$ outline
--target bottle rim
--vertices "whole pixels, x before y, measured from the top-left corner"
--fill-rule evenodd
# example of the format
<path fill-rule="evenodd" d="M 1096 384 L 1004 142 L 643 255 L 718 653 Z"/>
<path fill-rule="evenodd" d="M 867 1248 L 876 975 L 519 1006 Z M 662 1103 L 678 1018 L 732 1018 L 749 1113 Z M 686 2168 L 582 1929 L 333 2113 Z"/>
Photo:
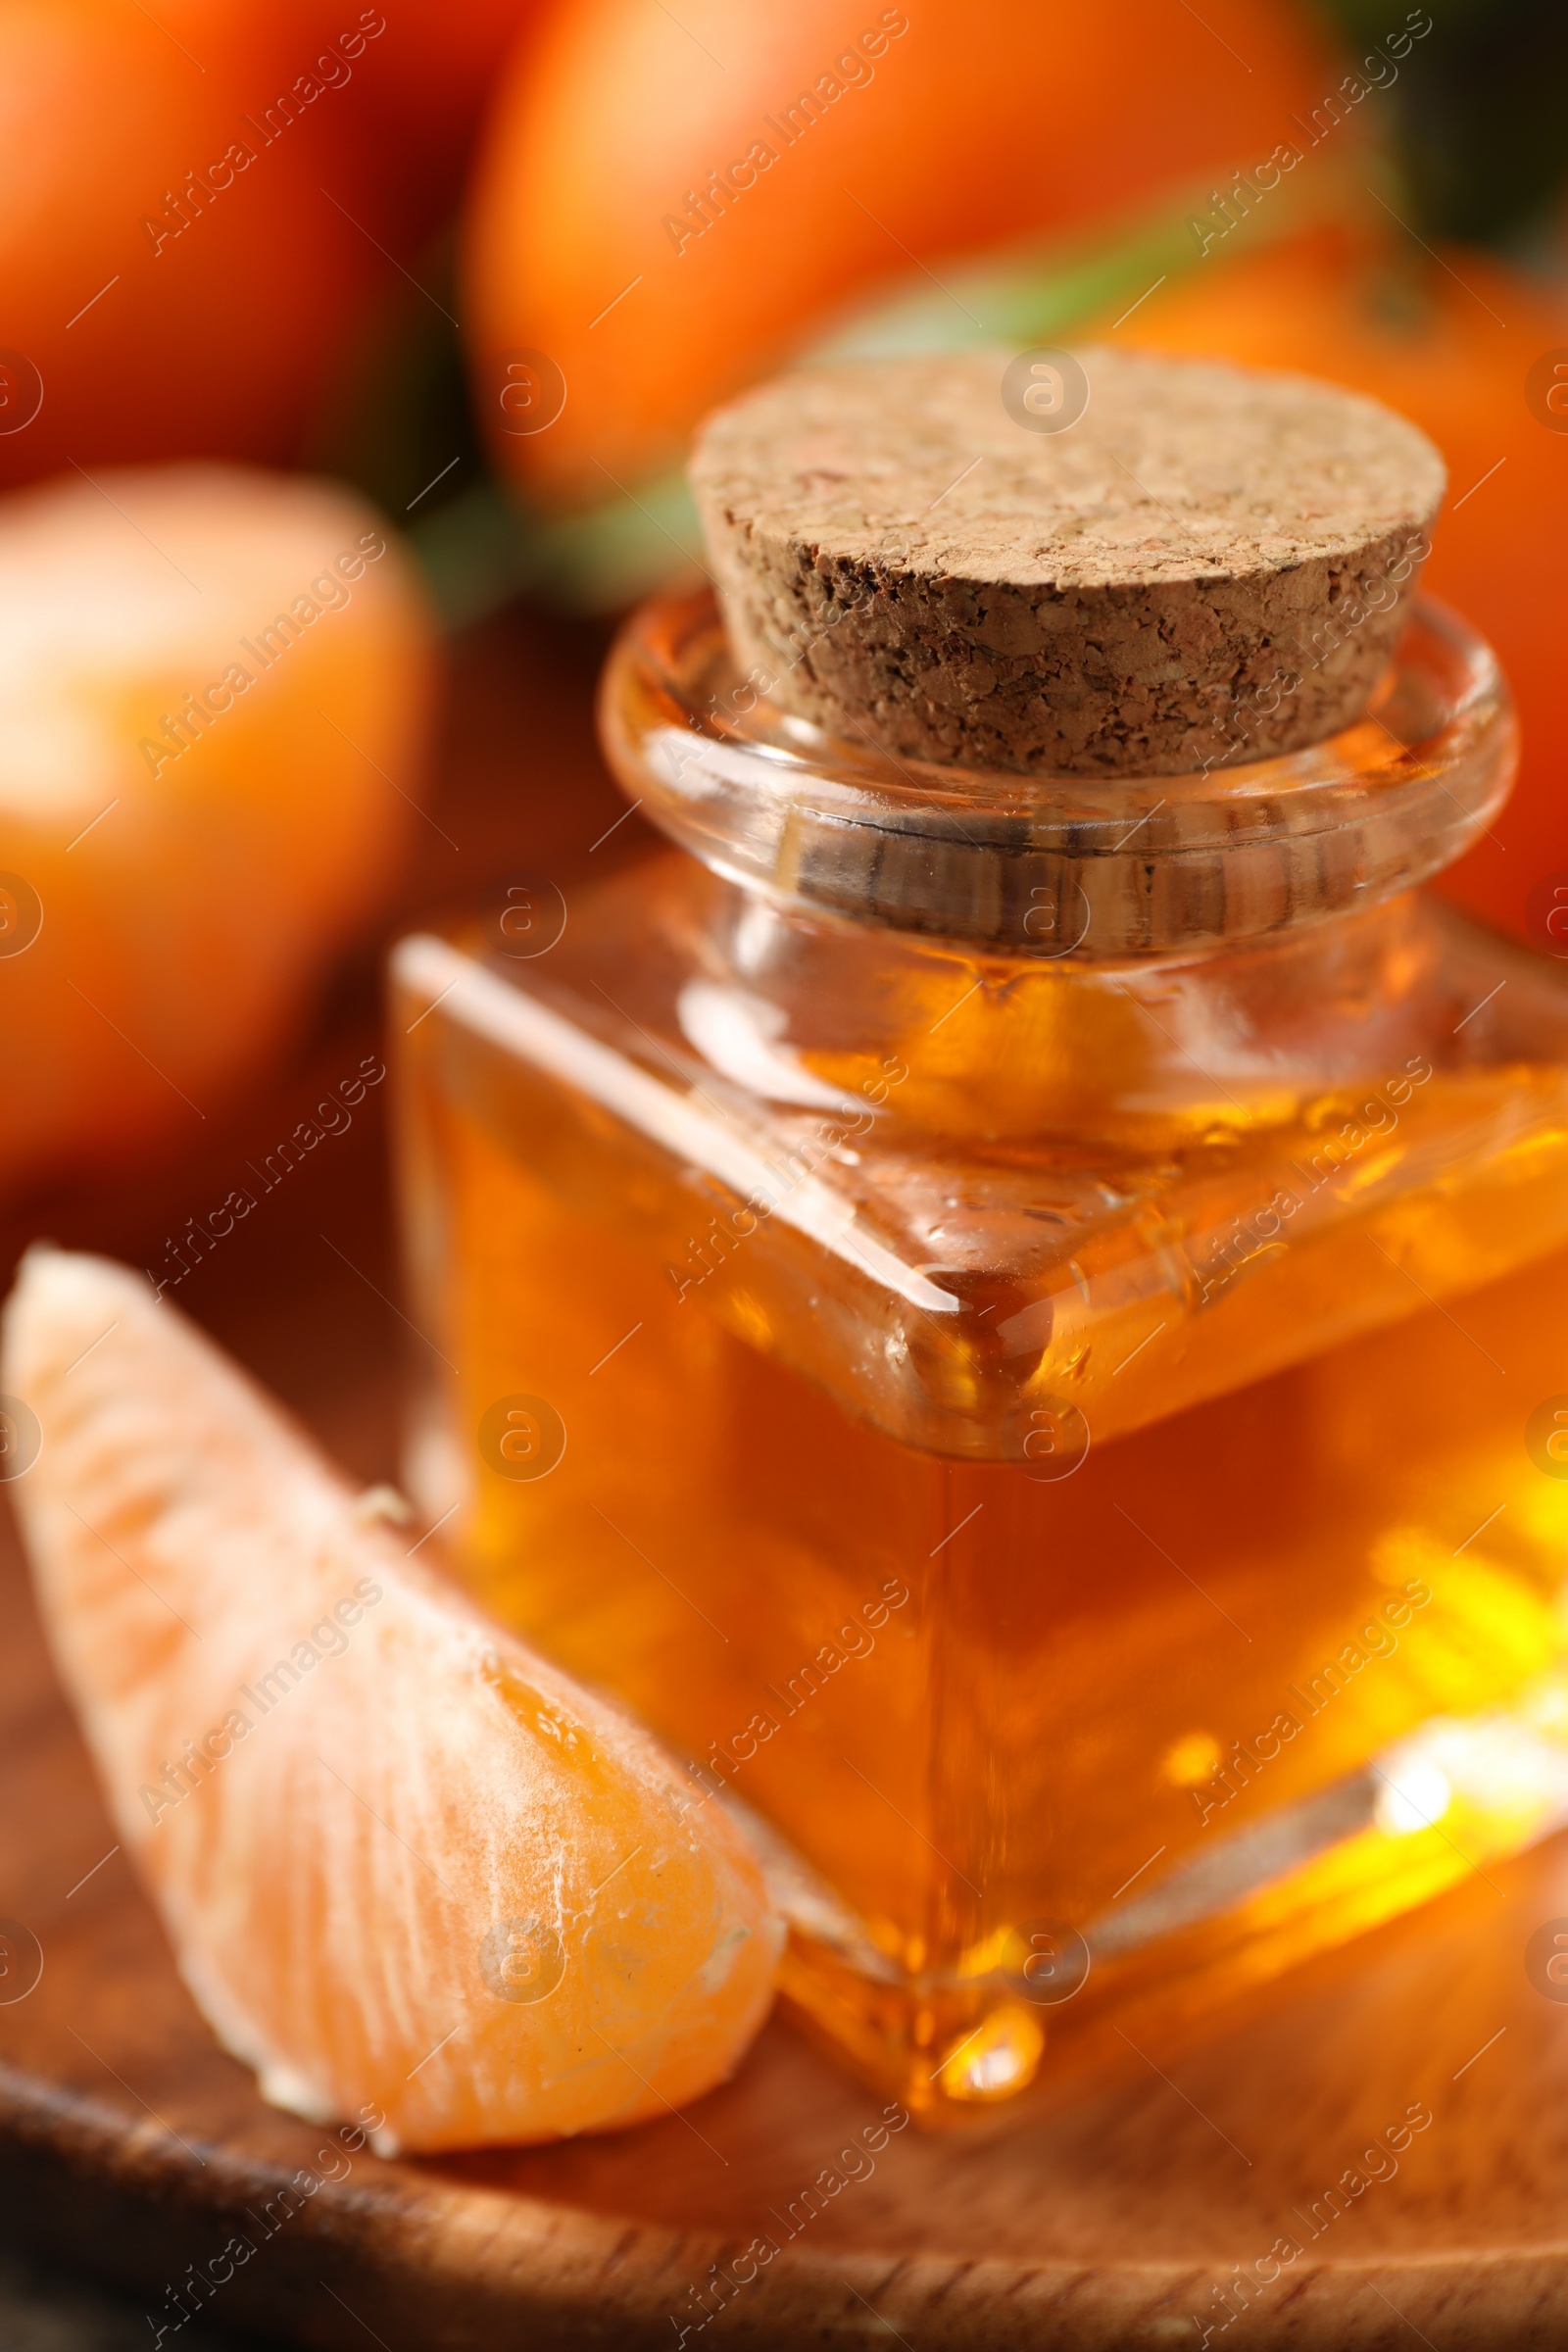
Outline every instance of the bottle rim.
<path fill-rule="evenodd" d="M 711 587 L 664 589 L 626 621 L 607 662 L 600 710 L 602 742 L 622 789 L 671 838 L 730 882 L 789 905 L 1011 956 L 1098 960 L 1215 948 L 1344 915 L 1421 882 L 1455 859 L 1489 824 L 1510 789 L 1518 757 L 1512 703 L 1490 646 L 1436 599 L 1418 598 L 1366 714 L 1317 746 L 1250 762 L 1233 760 L 1188 775 L 1075 777 L 980 771 L 898 759 L 869 740 L 849 741 L 780 710 L 756 678 L 738 675 Z"/>

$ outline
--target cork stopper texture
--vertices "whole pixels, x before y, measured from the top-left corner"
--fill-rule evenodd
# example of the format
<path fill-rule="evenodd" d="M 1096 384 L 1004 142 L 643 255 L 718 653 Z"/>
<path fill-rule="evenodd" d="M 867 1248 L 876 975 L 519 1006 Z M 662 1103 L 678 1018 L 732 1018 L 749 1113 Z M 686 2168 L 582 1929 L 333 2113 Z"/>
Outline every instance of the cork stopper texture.
<path fill-rule="evenodd" d="M 1065 429 L 1031 429 L 1002 398 L 1007 351 L 860 363 L 802 371 L 761 386 L 710 416 L 698 437 L 690 473 L 735 660 L 786 710 L 905 759 L 1027 773 L 1181 774 L 1266 758 L 1322 741 L 1363 713 L 1396 644 L 1446 478 L 1439 452 L 1415 426 L 1369 399 L 1311 379 L 1156 354 L 1079 351 L 1088 404 Z"/>

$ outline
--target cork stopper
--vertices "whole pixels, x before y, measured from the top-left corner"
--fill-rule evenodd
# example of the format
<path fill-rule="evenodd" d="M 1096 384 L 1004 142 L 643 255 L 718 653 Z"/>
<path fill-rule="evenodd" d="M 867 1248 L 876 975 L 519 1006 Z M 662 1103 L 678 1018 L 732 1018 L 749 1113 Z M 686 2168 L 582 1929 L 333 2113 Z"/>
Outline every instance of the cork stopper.
<path fill-rule="evenodd" d="M 973 769 L 1084 776 L 1183 774 L 1265 759 L 1322 742 L 1364 712 L 1396 642 L 1446 477 L 1439 452 L 1415 426 L 1369 399 L 1312 379 L 1159 355 L 1093 349 L 1019 361 L 1004 351 L 862 363 L 799 372 L 761 386 L 715 413 L 701 430 L 690 470 L 736 664 L 785 711 L 896 756 Z"/>

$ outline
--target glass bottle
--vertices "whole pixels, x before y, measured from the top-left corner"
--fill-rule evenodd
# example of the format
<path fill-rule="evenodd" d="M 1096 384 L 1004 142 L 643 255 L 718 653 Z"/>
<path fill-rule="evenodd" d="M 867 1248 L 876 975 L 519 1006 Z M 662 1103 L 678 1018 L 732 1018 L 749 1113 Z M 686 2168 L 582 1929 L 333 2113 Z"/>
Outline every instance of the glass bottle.
<path fill-rule="evenodd" d="M 1485 827 L 1512 780 L 1513 719 L 1490 652 L 1450 613 L 1419 604 L 1367 717 L 1314 750 L 1184 778 L 1071 782 L 904 764 L 819 734 L 737 678 L 709 591 L 659 597 L 627 625 L 606 674 L 602 732 L 624 788 L 678 845 L 574 901 L 520 884 L 451 935 L 407 938 L 394 956 L 406 1227 L 416 1319 L 431 1349 L 411 1450 L 411 1485 L 484 1601 L 582 1678 L 619 1693 L 691 1764 L 694 1802 L 740 1804 L 765 1845 L 792 1927 L 784 1991 L 832 2046 L 928 2121 L 964 2117 L 1130 2038 L 1150 2050 L 1219 1999 L 1420 1900 L 1568 1813 L 1568 1700 L 1560 1596 L 1568 1503 L 1568 989 L 1555 964 L 1484 932 L 1419 887 Z"/>

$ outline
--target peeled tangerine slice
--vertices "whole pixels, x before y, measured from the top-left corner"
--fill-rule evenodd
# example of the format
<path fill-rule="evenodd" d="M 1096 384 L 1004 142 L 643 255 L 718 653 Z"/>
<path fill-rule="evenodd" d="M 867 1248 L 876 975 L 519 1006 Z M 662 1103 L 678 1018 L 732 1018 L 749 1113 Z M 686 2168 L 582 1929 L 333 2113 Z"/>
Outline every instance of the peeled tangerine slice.
<path fill-rule="evenodd" d="M 20 1436 L 40 1440 L 34 1464 L 13 1485 L 47 1627 L 127 1849 L 159 1906 L 190 1991 L 223 2044 L 256 2069 L 267 2098 L 318 2121 L 383 2110 L 380 2152 L 528 2140 L 632 2124 L 694 2097 L 732 2071 L 767 2012 L 781 1933 L 751 1852 L 716 1807 L 699 1805 L 651 1737 L 483 1619 L 388 1533 L 267 1397 L 141 1280 L 97 1257 L 33 1249 L 5 1314 L 2 1387 Z"/>

